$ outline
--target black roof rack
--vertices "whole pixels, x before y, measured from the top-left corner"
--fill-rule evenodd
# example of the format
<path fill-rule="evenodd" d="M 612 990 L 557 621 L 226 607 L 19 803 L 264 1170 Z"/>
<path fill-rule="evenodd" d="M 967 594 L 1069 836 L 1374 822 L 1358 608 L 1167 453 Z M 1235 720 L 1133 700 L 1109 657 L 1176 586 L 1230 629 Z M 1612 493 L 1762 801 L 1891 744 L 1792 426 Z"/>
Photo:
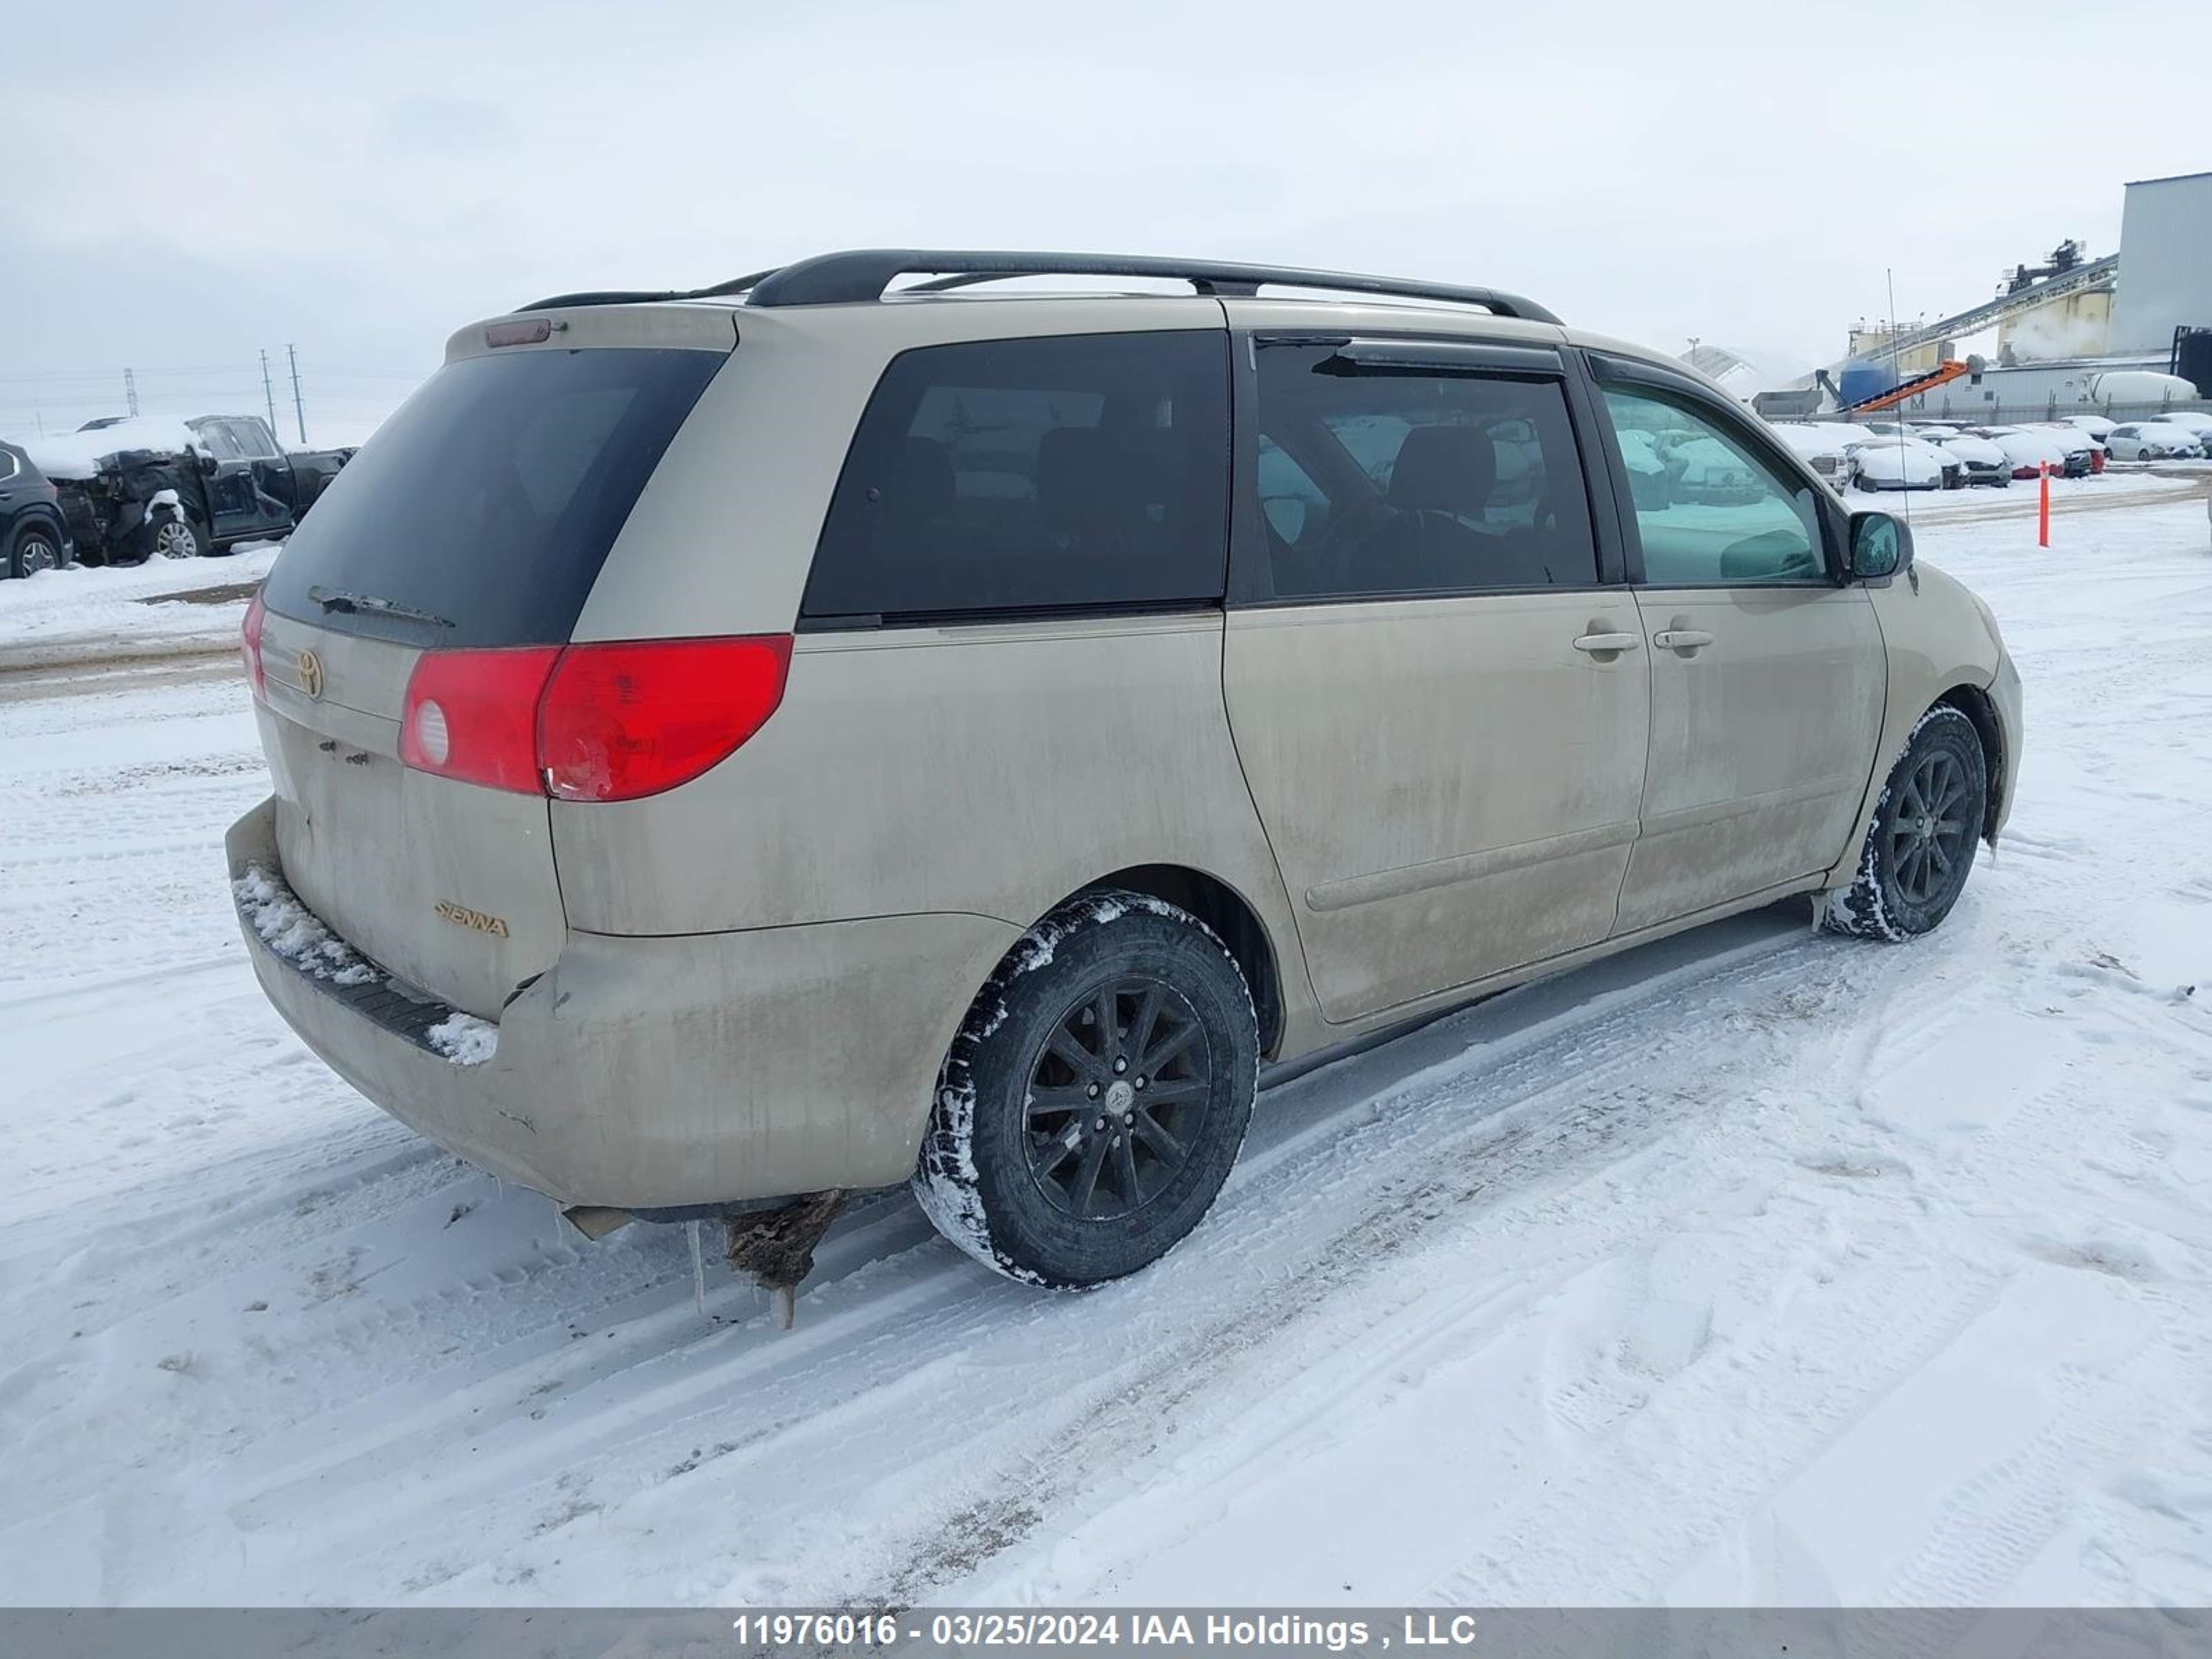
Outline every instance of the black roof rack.
<path fill-rule="evenodd" d="M 936 292 L 1023 276 L 1135 276 L 1187 281 L 1201 295 L 1248 297 L 1265 284 L 1480 306 L 1495 315 L 1557 325 L 1561 320 L 1547 308 L 1519 295 L 1486 288 L 1290 267 L 1133 255 L 1070 254 L 1036 252 L 878 249 L 831 252 L 693 291 L 590 291 L 553 296 L 518 308 L 524 311 L 581 306 L 746 296 L 747 304 L 763 307 L 863 303 L 882 299 L 899 276 L 927 275 L 932 278 L 902 292 Z"/>
<path fill-rule="evenodd" d="M 863 302 L 879 299 L 899 276 L 927 274 L 935 278 L 911 291 L 937 291 L 1010 277 L 1032 275 L 1134 276 L 1188 281 L 1201 294 L 1248 297 L 1265 284 L 1479 305 L 1498 315 L 1556 324 L 1560 319 L 1542 306 L 1517 295 L 1486 288 L 1298 268 L 1137 255 L 1110 255 L 1034 252 L 880 249 L 828 253 L 789 264 L 753 283 L 747 302 L 759 307 Z"/>

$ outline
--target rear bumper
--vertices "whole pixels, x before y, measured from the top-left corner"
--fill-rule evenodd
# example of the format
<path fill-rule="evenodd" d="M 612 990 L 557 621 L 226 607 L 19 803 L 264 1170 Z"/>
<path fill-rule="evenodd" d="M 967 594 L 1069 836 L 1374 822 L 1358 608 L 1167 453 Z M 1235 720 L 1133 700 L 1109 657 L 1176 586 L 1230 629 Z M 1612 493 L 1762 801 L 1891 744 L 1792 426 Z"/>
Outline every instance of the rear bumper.
<path fill-rule="evenodd" d="M 975 990 L 1020 932 L 1004 921 L 966 915 L 910 915 L 714 934 L 649 939 L 574 933 L 554 966 L 510 1000 L 495 1027 L 446 1026 L 452 1011 L 423 1000 L 373 969 L 330 971 L 333 956 L 301 957 L 295 940 L 266 941 L 243 898 L 240 926 L 264 993 L 311 1050 L 368 1099 L 459 1158 L 564 1202 L 633 1209 L 672 1208 L 898 1182 L 913 1169 L 940 1061 Z M 231 828 L 225 848 L 234 884 L 254 869 L 281 883 L 273 802 L 264 802 Z"/>

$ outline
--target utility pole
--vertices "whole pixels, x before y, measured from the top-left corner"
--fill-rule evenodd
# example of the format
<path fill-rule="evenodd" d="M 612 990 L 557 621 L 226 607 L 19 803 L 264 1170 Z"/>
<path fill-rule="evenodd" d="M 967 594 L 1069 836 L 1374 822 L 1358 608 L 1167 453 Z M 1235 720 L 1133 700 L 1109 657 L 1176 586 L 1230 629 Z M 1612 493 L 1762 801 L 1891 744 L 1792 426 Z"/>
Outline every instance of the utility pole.
<path fill-rule="evenodd" d="M 268 354 L 265 349 L 261 349 L 259 354 L 264 388 L 264 400 L 270 431 L 274 436 L 276 421 L 275 413 Z"/>
<path fill-rule="evenodd" d="M 123 371 L 128 414 L 135 417 L 140 412 L 135 382 L 135 374 L 131 368 L 127 368 Z"/>
<path fill-rule="evenodd" d="M 304 446 L 307 442 L 304 417 L 304 408 L 297 360 L 296 345 L 288 344 L 287 349 L 289 363 L 298 430 L 299 441 Z"/>

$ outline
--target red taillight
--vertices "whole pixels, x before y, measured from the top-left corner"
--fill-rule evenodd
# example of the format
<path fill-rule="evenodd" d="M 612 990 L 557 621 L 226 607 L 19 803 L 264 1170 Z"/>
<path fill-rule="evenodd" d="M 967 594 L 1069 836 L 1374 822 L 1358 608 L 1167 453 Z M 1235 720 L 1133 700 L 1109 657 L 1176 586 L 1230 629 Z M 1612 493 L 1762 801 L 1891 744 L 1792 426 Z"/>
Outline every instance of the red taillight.
<path fill-rule="evenodd" d="M 417 770 L 493 787 L 581 801 L 630 800 L 678 787 L 719 763 L 757 732 L 781 703 L 793 644 L 789 635 L 598 643 L 498 650 L 429 652 L 418 659 L 405 695 L 400 744 L 403 763 Z"/>
<path fill-rule="evenodd" d="M 541 792 L 535 742 L 536 709 L 562 647 L 549 646 L 508 649 L 430 651 L 420 657 L 407 684 L 400 738 L 402 763 L 421 771 L 490 787 L 524 793 Z"/>
<path fill-rule="evenodd" d="M 266 702 L 265 684 L 262 657 L 262 639 L 265 612 L 262 599 L 258 589 L 247 607 L 241 626 L 241 650 L 252 694 L 258 702 Z"/>
<path fill-rule="evenodd" d="M 593 801 L 629 800 L 671 789 L 702 774 L 731 754 L 763 726 L 781 701 L 793 641 L 790 635 L 581 644 L 564 652 L 547 687 L 538 716 L 538 746 L 546 790 L 556 799 Z"/>

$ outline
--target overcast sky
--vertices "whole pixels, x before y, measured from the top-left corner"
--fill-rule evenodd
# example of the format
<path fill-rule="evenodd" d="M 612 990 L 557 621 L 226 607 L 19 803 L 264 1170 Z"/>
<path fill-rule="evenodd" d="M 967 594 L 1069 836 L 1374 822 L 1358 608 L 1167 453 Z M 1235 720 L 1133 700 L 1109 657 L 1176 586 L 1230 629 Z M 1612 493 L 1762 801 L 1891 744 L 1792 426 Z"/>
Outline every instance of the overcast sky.
<path fill-rule="evenodd" d="M 697 285 L 836 246 L 1006 246 L 1196 253 L 1492 283 L 1532 294 L 1570 320 L 1680 351 L 1689 337 L 1829 361 L 1852 321 L 1885 311 L 1884 267 L 1894 266 L 1899 313 L 1942 314 L 1989 296 L 2001 270 L 2077 235 L 2101 252 L 2117 245 L 2124 180 L 2212 167 L 2212 129 L 2192 74 L 2160 56 L 2211 27 L 2197 0 L 2000 0 L 1969 6 L 1637 0 L 1628 4 L 1030 4 L 391 3 L 351 7 L 134 3 L 14 8 L 0 61 L 0 433 L 119 410 L 126 364 L 150 413 L 260 407 L 259 349 L 299 345 L 311 438 L 355 438 L 434 364 L 452 327 L 552 290 Z"/>

